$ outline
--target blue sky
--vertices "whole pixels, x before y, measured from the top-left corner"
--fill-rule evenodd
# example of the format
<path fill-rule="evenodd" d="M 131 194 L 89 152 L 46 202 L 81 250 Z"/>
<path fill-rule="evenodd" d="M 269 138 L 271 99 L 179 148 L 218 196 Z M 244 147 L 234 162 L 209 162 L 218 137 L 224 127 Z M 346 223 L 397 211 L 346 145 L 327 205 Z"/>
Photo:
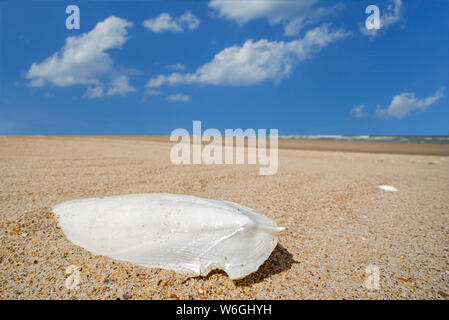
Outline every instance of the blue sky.
<path fill-rule="evenodd" d="M 281 135 L 300 134 L 449 135 L 449 0 L 401 0 L 346 1 L 312 0 L 274 2 L 270 0 L 254 1 L 26 1 L 0 1 L 0 134 L 60 134 L 167 135 L 176 128 L 192 129 L 192 120 L 201 120 L 204 128 L 216 128 L 224 132 L 224 128 L 278 128 Z M 376 32 L 365 30 L 366 8 L 370 3 L 380 7 L 381 29 Z M 80 8 L 80 30 L 67 30 L 65 9 L 71 3 Z"/>

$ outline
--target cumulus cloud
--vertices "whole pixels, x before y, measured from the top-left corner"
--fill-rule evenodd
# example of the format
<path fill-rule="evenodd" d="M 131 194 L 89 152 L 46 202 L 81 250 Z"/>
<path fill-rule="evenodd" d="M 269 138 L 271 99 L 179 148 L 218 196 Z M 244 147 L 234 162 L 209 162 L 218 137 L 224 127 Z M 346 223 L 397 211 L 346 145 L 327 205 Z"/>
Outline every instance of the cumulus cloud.
<path fill-rule="evenodd" d="M 397 23 L 401 19 L 404 9 L 403 5 L 402 0 L 389 0 L 387 6 L 383 11 L 381 7 L 380 16 L 380 29 L 367 29 L 364 22 L 359 24 L 360 30 L 362 34 L 368 37 L 372 40 L 378 35 L 380 31 L 386 29 L 391 25 Z"/>
<path fill-rule="evenodd" d="M 196 16 L 189 11 L 188 11 L 182 15 L 178 18 L 179 23 L 188 27 L 189 30 L 193 30 L 199 27 L 200 21 Z"/>
<path fill-rule="evenodd" d="M 368 115 L 364 112 L 365 104 L 361 104 L 361 105 L 356 106 L 351 109 L 351 113 L 354 117 L 359 118 L 366 116 Z"/>
<path fill-rule="evenodd" d="M 184 32 L 185 27 L 186 29 L 193 30 L 199 27 L 200 21 L 196 16 L 189 11 L 186 12 L 177 18 L 173 18 L 170 14 L 166 13 L 161 13 L 158 17 L 145 20 L 143 23 L 144 26 L 155 33 L 159 33 L 165 31 L 180 32 Z"/>
<path fill-rule="evenodd" d="M 122 76 L 117 77 L 111 81 L 110 86 L 111 86 L 108 91 L 107 94 L 109 96 L 115 95 L 117 94 L 123 96 L 127 94 L 128 93 L 136 91 L 136 89 L 129 85 L 128 80 L 126 76 L 122 75 Z"/>
<path fill-rule="evenodd" d="M 181 93 L 177 93 L 179 94 L 169 95 L 166 98 L 166 99 L 171 101 L 175 101 L 188 102 L 190 99 L 191 98 L 187 95 Z"/>
<path fill-rule="evenodd" d="M 383 109 L 379 106 L 377 107 L 376 114 L 377 116 L 386 117 L 393 117 L 401 119 L 413 112 L 418 111 L 422 111 L 426 109 L 431 105 L 435 103 L 439 100 L 444 97 L 445 88 L 443 87 L 432 96 L 426 98 L 420 99 L 416 98 L 415 94 L 406 92 L 395 96 L 389 106 L 385 109 Z"/>
<path fill-rule="evenodd" d="M 103 96 L 103 88 L 100 86 L 93 87 L 89 86 L 86 91 L 85 96 L 86 96 L 91 99 L 98 98 L 104 97 Z"/>
<path fill-rule="evenodd" d="M 284 24 L 285 32 L 286 35 L 296 35 L 306 25 L 312 23 L 316 23 L 321 17 L 335 13 L 341 8 L 341 3 L 330 7 L 318 7 L 319 0 L 263 0 L 241 1 L 219 0 L 211 0 L 208 5 L 218 13 L 218 16 L 236 21 L 240 26 L 251 20 L 263 18 L 267 19 L 272 24 L 280 23 Z"/>
<path fill-rule="evenodd" d="M 162 95 L 164 92 L 162 90 L 146 89 L 143 94 L 143 97 L 141 98 L 141 102 L 147 102 L 149 97 L 151 96 L 155 96 Z"/>
<path fill-rule="evenodd" d="M 64 46 L 50 57 L 39 63 L 33 63 L 26 76 L 29 81 L 28 86 L 41 87 L 48 84 L 56 86 L 65 87 L 76 85 L 89 85 L 86 94 L 92 97 L 99 97 L 103 95 L 102 88 L 104 79 L 112 79 L 112 93 L 120 94 L 124 91 L 113 89 L 120 83 L 127 82 L 126 76 L 120 75 L 118 71 L 114 68 L 114 63 L 112 59 L 106 51 L 112 49 L 121 48 L 127 40 L 127 28 L 132 27 L 132 23 L 120 18 L 112 16 L 98 23 L 92 31 L 78 36 L 68 37 L 65 42 Z M 131 92 L 130 85 L 125 91 Z"/>
<path fill-rule="evenodd" d="M 238 86 L 253 85 L 261 82 L 265 80 L 271 80 L 278 82 L 283 78 L 289 75 L 296 64 L 311 57 L 313 53 L 317 52 L 329 44 L 348 35 L 343 29 L 331 30 L 327 24 L 322 26 L 308 31 L 302 39 L 289 42 L 277 41 L 269 41 L 265 39 L 254 42 L 252 39 L 247 41 L 241 46 L 236 45 L 224 49 L 215 56 L 212 61 L 203 65 L 193 73 L 173 73 L 167 76 L 163 75 L 150 79 L 146 86 L 149 87 L 159 87 L 163 85 L 189 84 L 194 83 L 212 85 L 227 85 Z"/>

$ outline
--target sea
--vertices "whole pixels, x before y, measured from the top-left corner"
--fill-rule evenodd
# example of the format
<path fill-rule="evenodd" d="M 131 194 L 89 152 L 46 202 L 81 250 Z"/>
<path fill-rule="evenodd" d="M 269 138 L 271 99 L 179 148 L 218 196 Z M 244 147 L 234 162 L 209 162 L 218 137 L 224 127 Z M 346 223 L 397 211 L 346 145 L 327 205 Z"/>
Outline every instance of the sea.
<path fill-rule="evenodd" d="M 411 136 L 403 135 L 404 136 L 388 135 L 383 136 L 379 135 L 280 135 L 279 139 L 309 140 L 316 140 L 339 141 L 355 141 L 378 142 L 392 142 L 415 143 L 424 143 L 445 144 L 449 144 L 449 136 L 421 136 L 415 135 Z"/>

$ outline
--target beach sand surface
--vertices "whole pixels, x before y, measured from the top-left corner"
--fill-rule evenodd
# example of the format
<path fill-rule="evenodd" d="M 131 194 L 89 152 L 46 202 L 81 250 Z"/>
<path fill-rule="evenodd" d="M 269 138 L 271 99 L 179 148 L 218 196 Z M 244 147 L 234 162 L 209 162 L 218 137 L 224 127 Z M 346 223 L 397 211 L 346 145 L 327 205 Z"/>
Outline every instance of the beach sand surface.
<path fill-rule="evenodd" d="M 347 143 L 327 142 L 286 142 L 296 147 L 281 147 L 279 151 L 279 170 L 275 176 L 259 176 L 259 165 L 173 165 L 169 158 L 171 145 L 161 138 L 123 137 L 90 137 L 0 136 L 0 299 L 409 299 L 448 299 L 449 288 L 449 162 L 447 145 L 426 145 L 397 144 L 376 148 L 368 143 Z M 156 193 L 190 194 L 200 197 L 232 201 L 251 208 L 269 217 L 287 229 L 280 233 L 278 246 L 257 272 L 237 281 L 230 280 L 224 272 L 214 271 L 206 277 L 190 277 L 167 270 L 147 268 L 101 256 L 94 255 L 68 241 L 52 211 L 54 205 L 73 199 L 140 193 Z M 79 286 L 69 289 L 67 285 L 73 274 L 68 269 L 71 265 L 79 271 Z M 378 287 L 373 288 L 372 271 L 379 269 Z M 394 186 L 399 191 L 391 192 L 380 189 L 379 185 Z"/>

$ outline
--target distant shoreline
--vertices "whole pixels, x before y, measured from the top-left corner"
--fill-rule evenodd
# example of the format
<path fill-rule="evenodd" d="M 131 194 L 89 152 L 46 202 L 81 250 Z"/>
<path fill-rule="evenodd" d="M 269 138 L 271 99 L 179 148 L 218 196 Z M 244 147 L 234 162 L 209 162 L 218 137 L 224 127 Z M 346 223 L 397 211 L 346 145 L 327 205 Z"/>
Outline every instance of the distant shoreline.
<path fill-rule="evenodd" d="M 324 140 L 311 140 L 289 139 L 279 139 L 279 149 L 299 150 L 322 151 L 348 152 L 365 153 L 403 154 L 418 155 L 449 156 L 449 144 L 425 143 L 401 142 L 386 142 L 364 141 L 346 141 Z M 169 141 L 169 136 L 41 136 L 37 135 L 35 136 L 19 136 L 31 139 L 58 139 L 64 137 L 64 139 L 71 138 L 76 139 L 81 137 L 85 138 L 88 137 L 96 139 L 110 139 L 148 141 L 168 143 L 176 143 Z M 7 138 L 16 136 L 2 136 Z"/>
<path fill-rule="evenodd" d="M 449 144 L 443 144 L 422 143 L 400 142 L 384 142 L 362 141 L 340 141 L 318 140 L 300 140 L 292 139 L 290 140 L 284 139 L 279 141 L 279 148 L 284 149 L 313 150 L 320 151 L 332 151 L 347 152 L 370 153 L 403 154 L 416 155 L 430 155 L 449 156 Z"/>

